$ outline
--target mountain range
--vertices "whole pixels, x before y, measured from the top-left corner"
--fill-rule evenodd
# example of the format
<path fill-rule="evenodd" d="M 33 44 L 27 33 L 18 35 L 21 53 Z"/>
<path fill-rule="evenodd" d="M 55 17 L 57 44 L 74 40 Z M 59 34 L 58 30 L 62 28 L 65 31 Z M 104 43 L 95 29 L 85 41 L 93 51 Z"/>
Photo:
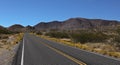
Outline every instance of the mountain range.
<path fill-rule="evenodd" d="M 63 21 L 55 21 L 44 23 L 46 22 L 41 22 L 37 24 L 34 26 L 32 27 L 36 28 L 34 29 L 38 31 L 41 30 L 88 30 L 92 29 L 101 30 L 116 29 L 118 25 L 119 27 L 120 23 L 119 21 L 109 20 L 96 19 L 92 19 L 80 18 L 70 18 L 70 19 Z"/>
<path fill-rule="evenodd" d="M 88 30 L 92 29 L 101 30 L 116 29 L 118 25 L 119 26 L 120 26 L 120 22 L 119 21 L 111 20 L 96 19 L 92 19 L 82 18 L 70 18 L 70 19 L 63 21 L 54 21 L 48 22 L 44 23 L 46 22 L 41 22 L 33 26 L 28 25 L 27 27 L 26 25 L 26 27 L 19 24 L 15 24 L 7 28 L 8 30 L 13 31 L 19 31 L 17 32 L 23 31 L 27 31 L 25 30 L 29 31 L 28 30 L 32 31 L 31 30 L 37 31 L 41 31 L 45 30 L 43 31 L 56 30 Z M 0 29 L 3 28 L 1 25 Z"/>

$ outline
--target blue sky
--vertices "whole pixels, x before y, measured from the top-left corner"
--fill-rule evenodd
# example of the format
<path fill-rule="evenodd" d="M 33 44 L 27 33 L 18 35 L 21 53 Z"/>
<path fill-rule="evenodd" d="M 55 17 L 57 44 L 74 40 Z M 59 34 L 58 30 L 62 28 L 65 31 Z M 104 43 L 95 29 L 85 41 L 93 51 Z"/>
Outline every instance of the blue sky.
<path fill-rule="evenodd" d="M 7 27 L 14 24 L 21 24 L 25 26 L 29 25 L 33 25 L 32 26 L 40 22 L 47 22 L 57 20 L 62 21 L 71 18 L 79 17 L 86 18 L 104 19 L 113 20 L 119 20 L 120 22 L 120 0 L 0 0 L 0 25 Z"/>

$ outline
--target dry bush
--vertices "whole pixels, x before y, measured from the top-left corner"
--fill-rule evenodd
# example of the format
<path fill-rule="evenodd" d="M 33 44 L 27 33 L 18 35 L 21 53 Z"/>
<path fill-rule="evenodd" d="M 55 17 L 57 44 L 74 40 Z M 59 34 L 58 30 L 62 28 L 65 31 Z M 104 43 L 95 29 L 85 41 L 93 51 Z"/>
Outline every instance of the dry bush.
<path fill-rule="evenodd" d="M 74 33 L 72 34 L 71 35 L 71 36 L 74 42 L 78 42 L 82 43 L 93 42 L 93 43 L 98 42 L 102 42 L 107 41 L 105 40 L 109 37 L 108 36 L 102 33 L 76 33 L 78 34 Z"/>

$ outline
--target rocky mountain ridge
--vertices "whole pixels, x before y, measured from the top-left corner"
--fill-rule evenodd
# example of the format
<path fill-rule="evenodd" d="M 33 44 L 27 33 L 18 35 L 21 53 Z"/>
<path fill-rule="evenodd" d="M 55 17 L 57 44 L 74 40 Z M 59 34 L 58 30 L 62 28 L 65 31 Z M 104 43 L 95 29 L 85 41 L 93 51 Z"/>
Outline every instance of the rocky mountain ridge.
<path fill-rule="evenodd" d="M 78 18 L 72 18 L 65 21 L 60 22 L 62 21 L 54 21 L 46 23 L 43 22 L 39 23 L 33 27 L 37 30 L 50 30 L 54 29 L 59 30 L 81 30 L 96 29 L 104 29 L 102 30 L 109 29 L 115 29 L 116 27 L 116 26 L 120 25 L 120 22 L 118 21 L 108 20 L 96 19 L 92 19 Z"/>
<path fill-rule="evenodd" d="M 33 26 L 28 25 L 27 27 L 26 25 L 26 27 L 19 24 L 15 24 L 7 28 L 8 30 L 18 32 L 33 31 L 31 30 L 38 31 L 42 31 L 57 30 L 88 30 L 93 29 L 100 30 L 115 29 L 118 27 L 116 26 L 120 26 L 120 22 L 119 21 L 109 20 L 96 19 L 92 19 L 80 18 L 70 18 L 70 19 L 63 21 L 56 21 L 48 22 L 44 23 L 46 22 L 41 22 Z M 0 26 L 0 29 L 2 29 L 5 27 Z"/>

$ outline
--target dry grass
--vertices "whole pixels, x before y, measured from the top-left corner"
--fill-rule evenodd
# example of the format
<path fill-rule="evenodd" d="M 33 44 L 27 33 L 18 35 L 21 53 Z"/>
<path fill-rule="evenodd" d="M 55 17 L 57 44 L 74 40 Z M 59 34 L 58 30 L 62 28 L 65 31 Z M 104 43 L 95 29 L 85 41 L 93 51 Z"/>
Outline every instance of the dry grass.
<path fill-rule="evenodd" d="M 3 49 L 11 50 L 12 46 L 17 45 L 15 44 L 19 44 L 17 43 L 22 39 L 23 35 L 23 33 L 19 33 L 21 34 L 8 35 L 4 35 L 8 37 L 0 39 L 0 48 L 5 48 Z"/>

